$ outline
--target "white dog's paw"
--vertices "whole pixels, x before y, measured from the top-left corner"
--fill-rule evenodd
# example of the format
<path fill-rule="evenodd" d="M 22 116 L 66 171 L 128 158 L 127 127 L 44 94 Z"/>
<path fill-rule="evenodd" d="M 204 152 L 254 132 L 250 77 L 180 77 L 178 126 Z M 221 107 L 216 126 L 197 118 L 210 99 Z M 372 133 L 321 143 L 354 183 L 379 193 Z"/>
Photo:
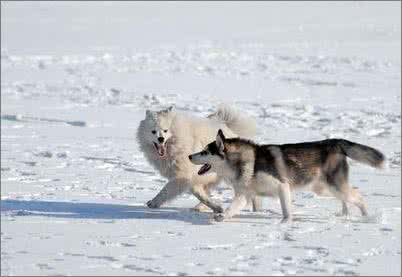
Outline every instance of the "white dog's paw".
<path fill-rule="evenodd" d="M 158 208 L 161 206 L 156 203 L 153 201 L 151 200 L 147 202 L 146 205 L 150 208 Z"/>
<path fill-rule="evenodd" d="M 222 222 L 225 218 L 224 214 L 222 213 L 215 213 L 213 217 L 215 221 L 220 222 Z"/>
<path fill-rule="evenodd" d="M 209 207 L 202 203 L 200 203 L 196 205 L 193 209 L 194 211 L 199 212 L 207 212 L 211 210 Z"/>

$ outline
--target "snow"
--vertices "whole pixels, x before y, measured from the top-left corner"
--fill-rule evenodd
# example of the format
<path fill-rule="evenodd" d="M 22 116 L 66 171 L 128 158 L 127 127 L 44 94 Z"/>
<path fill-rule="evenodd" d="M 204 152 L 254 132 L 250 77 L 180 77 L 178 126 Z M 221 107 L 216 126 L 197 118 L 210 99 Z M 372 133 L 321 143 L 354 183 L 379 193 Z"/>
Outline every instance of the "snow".
<path fill-rule="evenodd" d="M 401 137 L 401 50 L 400 2 L 333 2 L 329 3 L 241 2 L 152 2 L 1 2 L 1 275 L 345 275 L 399 275 L 401 271 L 401 177 L 400 173 Z M 368 204 L 370 217 L 362 219 L 355 208 L 350 218 L 334 217 L 342 206 L 334 198 L 316 196 L 309 192 L 295 192 L 295 219 L 293 224 L 280 224 L 281 212 L 278 200 L 265 198 L 262 212 L 242 211 L 241 215 L 228 222 L 212 223 L 210 213 L 197 213 L 190 210 L 198 201 L 188 193 L 160 209 L 152 210 L 144 206 L 166 183 L 145 161 L 135 140 L 135 131 L 147 108 L 157 109 L 173 104 L 177 109 L 203 117 L 223 101 L 257 118 L 257 143 L 286 143 L 341 137 L 376 147 L 386 153 L 388 166 L 382 172 L 351 161 L 350 180 L 360 191 Z M 227 206 L 232 198 L 232 190 L 223 183 L 212 195 Z"/>

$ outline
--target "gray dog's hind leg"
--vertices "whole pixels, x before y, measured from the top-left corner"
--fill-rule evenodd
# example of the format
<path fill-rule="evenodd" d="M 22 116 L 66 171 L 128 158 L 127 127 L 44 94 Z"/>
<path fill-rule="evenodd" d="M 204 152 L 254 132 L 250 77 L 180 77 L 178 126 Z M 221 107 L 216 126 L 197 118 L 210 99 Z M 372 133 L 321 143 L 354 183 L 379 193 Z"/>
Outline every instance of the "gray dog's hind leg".
<path fill-rule="evenodd" d="M 288 222 L 292 221 L 291 206 L 291 193 L 289 184 L 285 183 L 283 183 L 280 185 L 279 192 L 279 197 L 282 210 L 283 217 L 282 222 Z"/>
<path fill-rule="evenodd" d="M 281 149 L 276 146 L 271 146 L 269 149 L 271 153 L 274 157 L 274 163 L 279 176 L 280 185 L 279 186 L 279 197 L 283 216 L 282 223 L 292 221 L 291 206 L 291 191 L 290 184 L 288 179 L 289 173 L 288 175 L 287 165 L 285 164 Z"/>
<path fill-rule="evenodd" d="M 341 200 L 342 204 L 342 210 L 340 212 L 336 213 L 336 216 L 347 216 L 349 215 L 349 211 L 347 205 L 347 203 L 345 201 Z"/>
<path fill-rule="evenodd" d="M 256 212 L 261 210 L 262 208 L 262 201 L 261 197 L 255 196 L 252 199 L 252 208 L 253 212 Z"/>
<path fill-rule="evenodd" d="M 189 187 L 188 183 L 184 180 L 172 180 L 167 183 L 157 195 L 151 200 L 146 203 L 146 205 L 150 208 L 158 208 L 164 204 L 165 203 L 173 199 L 182 193 L 186 191 Z"/>

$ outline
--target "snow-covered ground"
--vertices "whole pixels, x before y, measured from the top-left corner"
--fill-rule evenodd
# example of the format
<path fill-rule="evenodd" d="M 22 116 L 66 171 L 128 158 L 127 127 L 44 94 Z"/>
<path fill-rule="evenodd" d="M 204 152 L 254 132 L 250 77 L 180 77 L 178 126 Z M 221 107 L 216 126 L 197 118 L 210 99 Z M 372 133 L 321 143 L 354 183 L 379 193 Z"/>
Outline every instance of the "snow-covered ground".
<path fill-rule="evenodd" d="M 347 3 L 219 2 L 144 3 L 140 2 L 75 2 L 19 3 L 1 2 L 1 275 L 305 275 L 359 275 L 376 274 L 399 275 L 401 271 L 401 180 L 400 167 L 401 145 L 401 3 L 351 2 Z M 308 192 L 297 192 L 294 197 L 295 221 L 291 224 L 280 224 L 280 207 L 277 199 L 264 199 L 264 211 L 255 213 L 246 210 L 229 222 L 211 223 L 211 213 L 197 213 L 190 210 L 198 201 L 187 193 L 161 209 L 151 210 L 144 206 L 166 183 L 145 161 L 135 139 L 135 131 L 147 108 L 156 109 L 172 104 L 179 110 L 204 117 L 221 102 L 230 103 L 258 119 L 257 142 L 285 143 L 341 137 L 376 147 L 387 155 L 389 167 L 381 172 L 351 161 L 351 183 L 359 189 L 368 203 L 370 216 L 362 219 L 355 208 L 350 219 L 334 217 L 341 204 L 334 199 L 316 196 Z M 212 195 L 228 206 L 232 197 L 232 190 L 224 184 Z"/>

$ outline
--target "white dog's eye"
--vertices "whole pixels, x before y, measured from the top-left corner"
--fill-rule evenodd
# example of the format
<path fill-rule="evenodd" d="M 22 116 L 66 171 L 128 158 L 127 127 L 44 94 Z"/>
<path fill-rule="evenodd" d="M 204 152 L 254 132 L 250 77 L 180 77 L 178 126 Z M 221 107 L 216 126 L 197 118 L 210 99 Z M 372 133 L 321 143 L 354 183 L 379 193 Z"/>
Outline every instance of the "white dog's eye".
<path fill-rule="evenodd" d="M 156 130 L 152 130 L 152 134 L 156 134 Z"/>
<path fill-rule="evenodd" d="M 166 134 L 168 130 L 166 129 L 164 131 Z"/>

